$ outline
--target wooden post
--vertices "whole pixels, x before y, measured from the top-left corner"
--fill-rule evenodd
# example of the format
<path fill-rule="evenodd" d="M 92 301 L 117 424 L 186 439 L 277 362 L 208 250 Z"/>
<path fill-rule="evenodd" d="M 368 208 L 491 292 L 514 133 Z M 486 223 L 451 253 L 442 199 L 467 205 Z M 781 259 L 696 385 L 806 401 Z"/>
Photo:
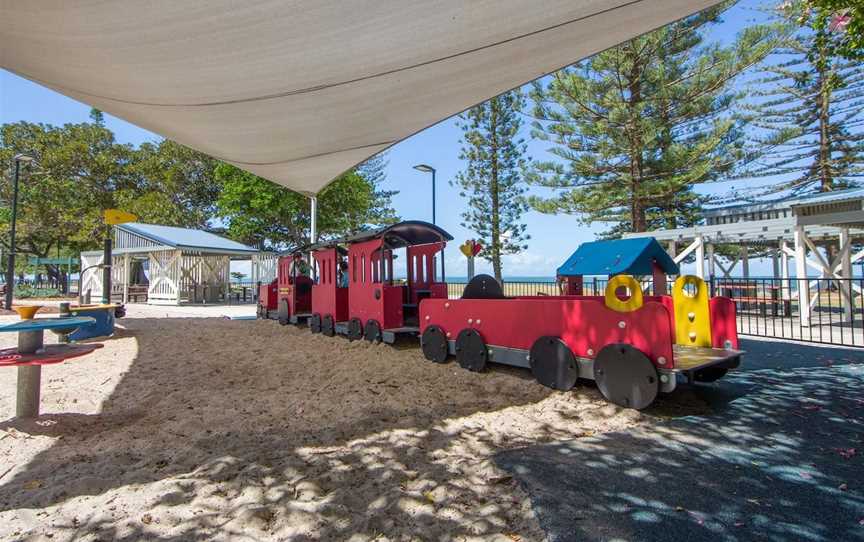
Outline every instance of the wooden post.
<path fill-rule="evenodd" d="M 788 248 L 788 243 L 785 239 L 780 241 L 780 273 L 782 298 L 785 300 L 791 300 L 791 284 L 789 278 L 789 258 L 787 250 Z"/>
<path fill-rule="evenodd" d="M 41 365 L 19 366 L 17 373 L 16 408 L 16 416 L 22 418 L 33 418 L 38 416 L 41 390 Z M 18 333 L 18 353 L 23 354 L 33 354 L 43 347 L 44 331 L 39 330 L 35 331 L 23 331 Z"/>
<path fill-rule="evenodd" d="M 810 327 L 810 309 L 809 282 L 807 277 L 806 260 L 806 247 L 805 234 L 803 226 L 796 226 L 794 234 L 795 252 L 796 276 L 798 291 L 798 308 L 801 327 Z"/>
<path fill-rule="evenodd" d="M 677 255 L 677 245 L 675 240 L 669 240 L 667 246 L 667 252 L 672 259 L 674 260 Z M 674 274 L 669 276 L 670 279 L 674 278 Z M 597 295 L 595 291 L 595 295 Z"/>
<path fill-rule="evenodd" d="M 695 250 L 695 254 L 696 276 L 704 280 L 705 276 L 705 259 L 704 240 L 701 234 L 696 237 L 697 244 Z"/>
<path fill-rule="evenodd" d="M 41 365 L 34 365 L 32 366 L 19 366 L 17 374 L 16 416 L 20 418 L 33 418 L 39 415 L 40 394 L 41 394 Z"/>
<path fill-rule="evenodd" d="M 851 242 L 848 228 L 841 228 L 839 238 L 840 243 L 841 273 L 840 288 L 843 294 L 841 297 L 841 302 L 843 306 L 844 322 L 853 322 L 853 310 L 852 281 L 851 246 Z"/>
<path fill-rule="evenodd" d="M 749 278 L 749 253 L 747 245 L 741 245 L 740 251 L 741 255 L 742 267 L 742 276 L 745 280 Z"/>
<path fill-rule="evenodd" d="M 123 304 L 127 304 L 129 296 L 130 267 L 131 254 L 127 253 L 128 254 L 124 254 L 124 263 L 123 270 L 124 274 L 123 291 Z"/>
<path fill-rule="evenodd" d="M 713 279 L 715 275 L 715 266 L 714 243 L 708 243 L 706 247 L 707 258 L 708 268 L 708 275 L 709 281 Z"/>
<path fill-rule="evenodd" d="M 667 285 L 667 278 L 664 271 L 656 262 L 652 262 L 653 293 L 655 296 L 666 295 Z"/>

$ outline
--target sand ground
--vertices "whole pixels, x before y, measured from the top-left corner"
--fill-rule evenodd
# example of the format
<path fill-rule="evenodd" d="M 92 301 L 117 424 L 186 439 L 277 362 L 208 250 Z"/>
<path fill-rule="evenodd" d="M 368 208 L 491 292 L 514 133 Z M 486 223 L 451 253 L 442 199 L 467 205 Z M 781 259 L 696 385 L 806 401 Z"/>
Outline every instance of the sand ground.
<path fill-rule="evenodd" d="M 0 368 L 0 540 L 543 540 L 543 536 L 524 492 L 489 459 L 500 450 L 615 431 L 706 408 L 697 397 L 681 392 L 659 401 L 648 412 L 638 413 L 606 404 L 590 384 L 568 393 L 553 392 L 535 383 L 528 371 L 499 367 L 480 375 L 463 370 L 454 362 L 438 365 L 425 360 L 416 344 L 377 345 L 321 336 L 271 321 L 226 320 L 220 315 L 253 313 L 254 307 L 160 308 L 132 305 L 115 336 L 93 355 L 42 369 L 42 417 L 30 422 L 14 420 L 15 368 Z M 2 346 L 10 346 L 15 338 L 0 336 Z"/>

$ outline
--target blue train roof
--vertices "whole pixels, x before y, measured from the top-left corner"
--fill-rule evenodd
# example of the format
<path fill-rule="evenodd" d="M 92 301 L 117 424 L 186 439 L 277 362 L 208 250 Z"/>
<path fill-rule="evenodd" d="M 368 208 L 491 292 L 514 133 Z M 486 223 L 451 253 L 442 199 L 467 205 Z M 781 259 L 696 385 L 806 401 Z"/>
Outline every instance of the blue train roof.
<path fill-rule="evenodd" d="M 629 274 L 637 276 L 653 274 L 652 262 L 656 262 L 666 274 L 679 274 L 679 267 L 656 240 L 649 237 L 615 240 L 597 241 L 582 244 L 557 271 L 558 276 L 603 275 Z"/>

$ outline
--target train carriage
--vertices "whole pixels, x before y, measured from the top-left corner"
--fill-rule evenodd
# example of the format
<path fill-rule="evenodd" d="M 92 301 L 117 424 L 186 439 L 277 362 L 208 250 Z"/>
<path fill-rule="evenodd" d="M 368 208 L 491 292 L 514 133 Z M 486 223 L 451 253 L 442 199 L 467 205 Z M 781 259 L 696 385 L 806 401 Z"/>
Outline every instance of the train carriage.
<path fill-rule="evenodd" d="M 312 294 L 313 281 L 309 275 L 309 269 L 305 259 L 305 248 L 293 251 L 288 255 L 280 257 L 277 264 L 277 318 L 280 324 L 285 325 L 289 323 L 296 324 L 303 322 L 311 316 Z"/>
<path fill-rule="evenodd" d="M 322 244 L 312 247 L 315 264 L 315 274 L 316 280 L 312 288 L 312 294 L 311 317 L 309 321 L 310 328 L 313 333 L 322 333 L 328 336 L 334 336 L 337 323 L 346 321 L 348 317 L 348 287 L 340 286 L 340 264 L 347 255 L 347 251 L 338 244 L 334 243 Z"/>
<path fill-rule="evenodd" d="M 452 237 L 444 230 L 432 224 L 420 221 L 405 221 L 377 230 L 360 234 L 345 240 L 348 245 L 349 288 L 348 297 L 348 322 L 337 324 L 337 331 L 346 335 L 353 340 L 364 338 L 370 341 L 394 342 L 399 334 L 415 334 L 419 332 L 418 305 L 422 300 L 432 298 L 447 298 L 443 249 Z M 405 248 L 406 280 L 395 280 L 393 273 L 394 251 Z M 440 255 L 440 278 L 436 272 L 436 255 Z"/>

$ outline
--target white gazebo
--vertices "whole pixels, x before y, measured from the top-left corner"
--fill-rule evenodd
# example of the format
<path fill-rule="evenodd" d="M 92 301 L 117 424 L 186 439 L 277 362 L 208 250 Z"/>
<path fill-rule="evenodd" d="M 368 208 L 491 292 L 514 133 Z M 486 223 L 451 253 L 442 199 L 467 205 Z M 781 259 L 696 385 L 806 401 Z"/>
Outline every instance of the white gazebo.
<path fill-rule="evenodd" d="M 817 301 L 817 285 L 819 280 L 838 279 L 845 320 L 851 321 L 853 313 L 853 291 L 862 294 L 860 286 L 851 280 L 853 264 L 864 257 L 864 249 L 853 253 L 853 241 L 861 242 L 864 238 L 864 188 L 854 188 L 785 199 L 773 202 L 708 209 L 702 214 L 706 224 L 692 227 L 626 234 L 625 237 L 653 237 L 667 245 L 667 250 L 678 264 L 691 255 L 695 255 L 695 274 L 702 278 L 729 278 L 737 264 L 741 265 L 740 277 L 750 278 L 750 249 L 756 247 L 768 250 L 772 256 L 774 277 L 786 280 L 790 279 L 789 258 L 794 259 L 796 279 L 809 278 L 808 268 L 817 271 L 818 277 L 807 280 L 807 287 L 797 288 L 800 321 L 804 327 L 811 324 L 811 308 Z M 714 252 L 717 245 L 737 246 L 738 255 L 725 267 Z M 839 248 L 832 259 L 828 252 L 819 251 L 819 246 L 830 244 Z M 791 290 L 787 288 L 784 293 L 788 295 Z"/>
<path fill-rule="evenodd" d="M 189 302 L 217 302 L 226 300 L 230 285 L 230 263 L 232 259 L 247 259 L 252 261 L 252 281 L 270 281 L 275 274 L 275 254 L 267 253 L 206 231 L 133 222 L 114 226 L 114 248 L 112 254 L 112 294 L 122 294 L 123 303 L 129 302 L 131 288 L 143 288 L 132 275 L 132 266 L 139 261 L 147 271 L 146 292 L 148 304 L 173 305 Z M 102 296 L 102 270 L 97 266 L 103 262 L 103 251 L 81 252 L 81 265 L 80 292 L 90 291 L 91 297 Z"/>

